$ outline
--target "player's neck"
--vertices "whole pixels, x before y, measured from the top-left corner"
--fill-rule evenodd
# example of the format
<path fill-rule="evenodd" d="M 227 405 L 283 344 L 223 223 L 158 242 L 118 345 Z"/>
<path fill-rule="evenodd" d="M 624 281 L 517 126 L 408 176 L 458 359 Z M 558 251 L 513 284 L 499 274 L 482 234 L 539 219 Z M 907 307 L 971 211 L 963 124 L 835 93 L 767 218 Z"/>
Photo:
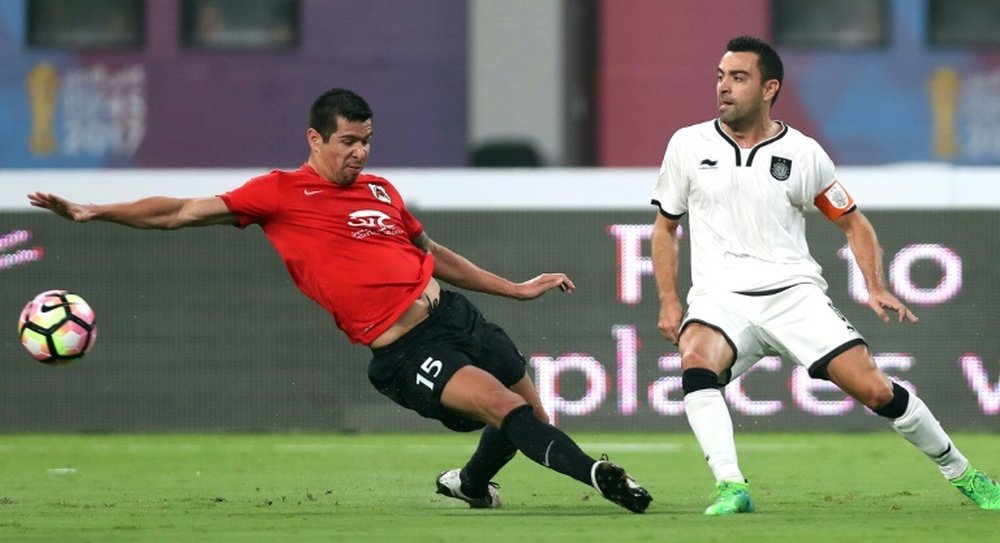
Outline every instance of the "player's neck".
<path fill-rule="evenodd" d="M 742 148 L 751 148 L 763 141 L 775 136 L 781 131 L 781 124 L 765 116 L 757 119 L 752 122 L 740 125 L 732 125 L 725 122 L 720 123 L 724 131 Z"/>

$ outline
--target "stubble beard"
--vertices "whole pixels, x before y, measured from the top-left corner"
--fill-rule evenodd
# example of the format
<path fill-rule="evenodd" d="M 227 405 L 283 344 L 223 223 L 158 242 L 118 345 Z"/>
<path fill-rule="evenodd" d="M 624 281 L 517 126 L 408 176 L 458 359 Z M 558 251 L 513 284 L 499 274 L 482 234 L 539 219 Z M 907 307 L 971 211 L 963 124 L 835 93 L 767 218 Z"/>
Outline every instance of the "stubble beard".
<path fill-rule="evenodd" d="M 720 122 L 724 124 L 734 131 L 739 132 L 746 124 L 746 116 L 745 116 L 731 110 L 730 111 L 720 114 L 719 118 Z"/>
<path fill-rule="evenodd" d="M 750 110 L 740 109 L 735 105 L 731 105 L 728 111 L 722 112 L 719 116 L 719 120 L 735 132 L 742 132 L 751 128 L 759 112 L 756 107 Z"/>

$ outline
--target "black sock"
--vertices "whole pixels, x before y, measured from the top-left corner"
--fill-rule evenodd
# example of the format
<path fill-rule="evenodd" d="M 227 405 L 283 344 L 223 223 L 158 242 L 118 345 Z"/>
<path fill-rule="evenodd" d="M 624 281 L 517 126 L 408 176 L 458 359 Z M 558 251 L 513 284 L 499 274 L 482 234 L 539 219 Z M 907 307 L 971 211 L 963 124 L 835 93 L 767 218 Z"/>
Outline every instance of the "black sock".
<path fill-rule="evenodd" d="M 486 486 L 495 475 L 516 455 L 517 449 L 504 433 L 488 425 L 483 431 L 477 448 L 461 472 L 462 493 L 474 499 L 486 496 Z"/>
<path fill-rule="evenodd" d="M 520 451 L 535 462 L 558 472 L 569 476 L 591 487 L 591 468 L 596 461 L 584 453 L 570 437 L 552 425 L 544 423 L 536 418 L 530 405 L 525 405 L 512 410 L 502 422 L 501 430 Z"/>

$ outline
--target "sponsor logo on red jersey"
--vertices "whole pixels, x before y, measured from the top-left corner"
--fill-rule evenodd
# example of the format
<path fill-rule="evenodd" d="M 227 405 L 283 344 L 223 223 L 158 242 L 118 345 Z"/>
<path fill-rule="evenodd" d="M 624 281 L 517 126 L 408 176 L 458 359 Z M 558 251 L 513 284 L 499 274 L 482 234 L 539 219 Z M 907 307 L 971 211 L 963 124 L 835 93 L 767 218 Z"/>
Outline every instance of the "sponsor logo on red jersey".
<path fill-rule="evenodd" d="M 405 231 L 394 223 L 392 217 L 380 211 L 374 210 L 359 210 L 348 215 L 348 225 L 354 229 L 352 236 L 356 238 L 361 239 L 378 234 L 387 236 L 404 235 Z"/>

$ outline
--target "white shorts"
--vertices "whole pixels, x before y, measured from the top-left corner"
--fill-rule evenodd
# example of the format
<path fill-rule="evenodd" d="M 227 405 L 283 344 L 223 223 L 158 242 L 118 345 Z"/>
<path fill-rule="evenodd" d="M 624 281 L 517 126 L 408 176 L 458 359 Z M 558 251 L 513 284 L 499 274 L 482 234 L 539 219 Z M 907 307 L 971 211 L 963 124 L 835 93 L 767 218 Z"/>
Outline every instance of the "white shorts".
<path fill-rule="evenodd" d="M 825 368 L 834 357 L 855 345 L 866 344 L 864 339 L 818 286 L 811 284 L 800 284 L 769 294 L 741 294 L 729 292 L 716 292 L 697 295 L 691 299 L 681 327 L 694 323 L 704 324 L 721 332 L 736 354 L 731 369 L 719 376 L 720 384 L 726 384 L 743 373 L 765 356 L 776 355 L 805 367 L 813 378 L 825 378 Z"/>

